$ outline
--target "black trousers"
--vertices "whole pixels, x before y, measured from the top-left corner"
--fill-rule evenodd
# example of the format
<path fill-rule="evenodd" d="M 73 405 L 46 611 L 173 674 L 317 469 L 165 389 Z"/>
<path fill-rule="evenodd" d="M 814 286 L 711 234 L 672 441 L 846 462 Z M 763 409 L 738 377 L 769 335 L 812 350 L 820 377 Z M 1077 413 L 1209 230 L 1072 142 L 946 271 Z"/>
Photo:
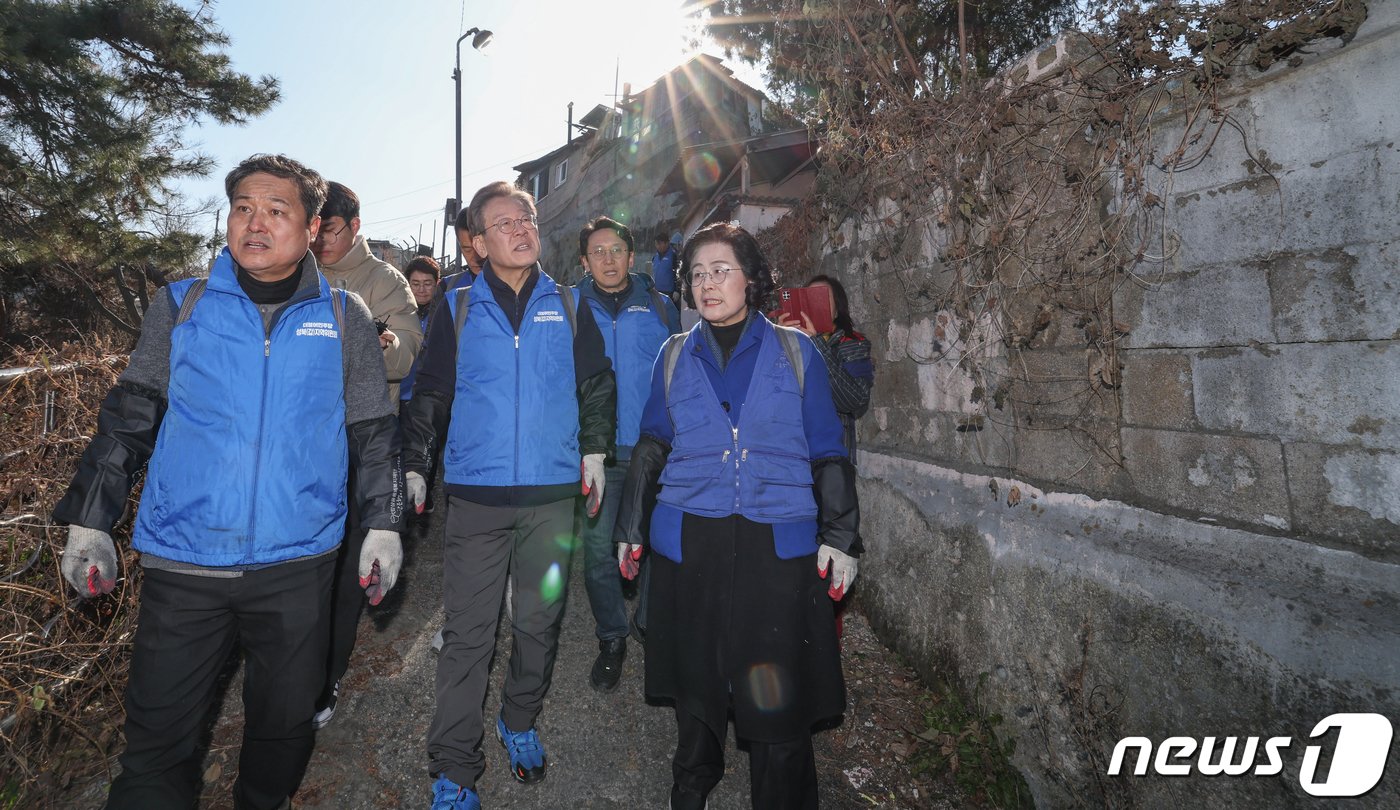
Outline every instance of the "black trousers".
<path fill-rule="evenodd" d="M 818 806 L 818 789 L 811 735 L 806 734 L 777 744 L 748 740 L 751 777 L 751 807 L 769 810 L 815 810 Z M 672 789 L 674 810 L 690 810 L 683 805 L 693 804 L 696 810 L 704 806 L 704 799 L 719 782 L 724 774 L 724 743 L 705 722 L 679 707 L 676 711 L 678 731 L 678 745 L 673 761 L 673 779 L 679 791 Z"/>
<path fill-rule="evenodd" d="M 126 695 L 125 751 L 119 759 L 123 770 L 111 787 L 106 810 L 190 810 L 197 802 L 201 781 L 198 743 L 215 694 L 216 682 L 235 644 L 243 651 L 245 724 L 233 805 L 240 810 L 269 810 L 280 806 L 300 784 L 315 741 L 311 721 L 326 661 L 328 601 L 334 556 L 277 565 L 231 578 L 204 577 L 158 570 L 145 570 Z"/>
<path fill-rule="evenodd" d="M 322 706 L 327 701 L 334 686 L 346 673 L 355 645 L 359 622 L 367 598 L 359 583 L 358 569 L 360 556 L 367 532 L 361 525 L 357 500 L 352 496 L 348 501 L 345 535 L 336 558 L 330 605 L 329 636 L 329 648 L 325 679 L 318 701 Z M 347 492 L 355 493 L 356 475 L 352 468 Z"/>

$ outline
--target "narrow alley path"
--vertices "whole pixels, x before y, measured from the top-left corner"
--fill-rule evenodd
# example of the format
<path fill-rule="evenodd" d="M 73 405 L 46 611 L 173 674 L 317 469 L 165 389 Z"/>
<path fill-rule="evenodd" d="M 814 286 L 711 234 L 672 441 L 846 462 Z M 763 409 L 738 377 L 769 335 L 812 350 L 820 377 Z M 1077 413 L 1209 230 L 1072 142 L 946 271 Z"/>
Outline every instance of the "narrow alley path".
<path fill-rule="evenodd" d="M 407 538 L 405 567 L 390 601 L 367 612 L 333 722 L 319 734 L 311 765 L 293 806 L 299 810 L 428 807 L 431 785 L 426 770 L 425 740 L 433 709 L 434 654 L 429 643 L 441 620 L 441 509 L 428 526 Z M 588 672 L 598 649 L 581 574 L 581 554 L 575 556 L 553 686 L 538 724 L 550 761 L 547 779 L 538 785 L 518 785 L 508 774 L 504 751 L 492 737 L 486 740 L 487 771 L 478 787 L 487 810 L 578 808 L 629 810 L 667 807 L 675 723 L 671 708 L 646 705 L 642 696 L 642 649 L 630 643 L 622 684 L 613 694 L 599 695 L 588 685 Z M 863 618 L 855 610 L 847 613 L 845 654 L 851 706 L 842 727 L 817 735 L 816 747 L 823 808 L 949 808 L 963 805 L 947 782 L 911 784 L 906 763 L 913 734 L 920 730 L 916 704 L 923 690 L 875 640 Z M 204 808 L 228 809 L 242 723 L 239 677 L 235 676 L 226 694 L 205 761 Z M 709 801 L 712 810 L 749 808 L 747 754 L 735 749 L 731 730 L 726 753 L 728 773 Z M 499 707 L 499 689 L 510 644 L 508 630 L 500 633 L 486 712 Z"/>

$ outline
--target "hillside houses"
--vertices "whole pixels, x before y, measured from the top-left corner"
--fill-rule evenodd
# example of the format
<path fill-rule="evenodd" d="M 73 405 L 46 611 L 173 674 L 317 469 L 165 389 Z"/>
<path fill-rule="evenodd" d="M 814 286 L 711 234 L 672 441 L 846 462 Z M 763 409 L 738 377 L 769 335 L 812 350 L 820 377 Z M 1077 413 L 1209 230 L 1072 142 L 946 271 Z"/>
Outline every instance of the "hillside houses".
<path fill-rule="evenodd" d="M 576 234 L 587 220 L 604 213 L 630 226 L 637 240 L 638 266 L 644 269 L 655 233 L 688 235 L 709 217 L 740 215 L 753 219 L 754 226 L 765 227 L 810 188 L 810 176 L 816 145 L 806 130 L 768 133 L 765 95 L 735 78 L 717 57 L 701 53 L 639 92 L 627 92 L 613 109 L 600 104 L 581 117 L 564 146 L 515 167 L 518 186 L 532 192 L 538 201 L 543 269 L 557 279 L 572 282 L 580 277 Z"/>

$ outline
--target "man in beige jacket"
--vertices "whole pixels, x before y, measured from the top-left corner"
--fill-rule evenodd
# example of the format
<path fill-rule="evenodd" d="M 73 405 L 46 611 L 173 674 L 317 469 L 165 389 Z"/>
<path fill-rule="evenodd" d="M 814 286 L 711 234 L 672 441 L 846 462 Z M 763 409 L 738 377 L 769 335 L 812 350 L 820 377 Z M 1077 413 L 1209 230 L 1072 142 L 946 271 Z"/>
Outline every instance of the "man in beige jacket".
<path fill-rule="evenodd" d="M 311 247 L 330 285 L 356 293 L 363 299 L 377 323 L 387 325 L 380 337 L 392 402 L 397 403 L 399 383 L 409 370 L 422 342 L 422 334 L 414 300 L 406 278 L 391 265 L 376 258 L 370 250 L 367 239 L 360 234 L 360 203 L 354 192 L 342 184 L 331 181 L 329 195 L 321 211 L 323 227 Z"/>
<path fill-rule="evenodd" d="M 341 183 L 330 182 L 327 199 L 320 211 L 322 226 L 311 247 L 329 284 L 353 292 L 363 299 L 377 324 L 391 400 L 397 408 L 400 382 L 409 371 L 424 338 L 408 279 L 391 265 L 376 258 L 370 251 L 366 238 L 360 234 L 360 203 L 355 193 Z M 352 507 L 348 516 L 345 537 L 337 563 L 332 600 L 331 633 L 327 678 L 312 725 L 319 729 L 330 722 L 336 707 L 339 681 L 347 669 L 354 646 L 358 622 L 363 609 L 364 593 L 359 584 L 357 561 L 365 535 L 356 510 Z"/>

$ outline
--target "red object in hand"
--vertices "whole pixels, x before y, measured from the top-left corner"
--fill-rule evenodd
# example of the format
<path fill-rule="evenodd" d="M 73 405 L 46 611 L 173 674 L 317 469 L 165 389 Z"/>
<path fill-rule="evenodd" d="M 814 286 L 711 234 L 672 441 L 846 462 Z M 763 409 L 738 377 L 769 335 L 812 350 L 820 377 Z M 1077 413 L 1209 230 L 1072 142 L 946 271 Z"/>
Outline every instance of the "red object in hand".
<path fill-rule="evenodd" d="M 620 562 L 619 567 L 621 575 L 628 580 L 635 579 L 639 572 L 640 567 L 639 562 L 643 553 L 643 548 L 640 546 L 624 555 Z"/>
<path fill-rule="evenodd" d="M 360 585 L 365 591 L 369 599 L 371 605 L 378 605 L 382 599 L 384 595 L 380 588 L 379 561 L 376 559 L 373 563 L 369 576 L 359 578 Z"/>
<path fill-rule="evenodd" d="M 844 595 L 844 584 L 838 588 L 833 584 L 828 590 L 829 597 L 834 601 L 840 601 Z M 827 577 L 828 568 L 819 567 L 818 572 L 820 577 L 824 579 Z"/>
<path fill-rule="evenodd" d="M 115 583 L 115 579 L 101 579 L 98 567 L 94 564 L 89 570 L 87 580 L 87 586 L 91 596 L 109 593 L 114 589 Z"/>
<path fill-rule="evenodd" d="M 588 517 L 592 518 L 597 516 L 601 507 L 601 498 L 596 491 L 591 489 L 588 484 L 586 474 L 586 466 L 581 462 L 580 469 L 581 467 L 582 493 L 587 496 L 586 507 L 586 513 Z"/>

